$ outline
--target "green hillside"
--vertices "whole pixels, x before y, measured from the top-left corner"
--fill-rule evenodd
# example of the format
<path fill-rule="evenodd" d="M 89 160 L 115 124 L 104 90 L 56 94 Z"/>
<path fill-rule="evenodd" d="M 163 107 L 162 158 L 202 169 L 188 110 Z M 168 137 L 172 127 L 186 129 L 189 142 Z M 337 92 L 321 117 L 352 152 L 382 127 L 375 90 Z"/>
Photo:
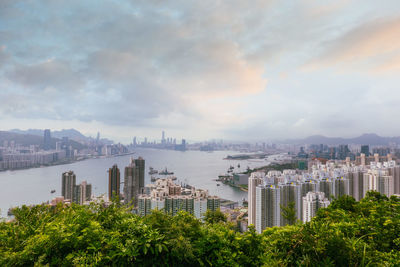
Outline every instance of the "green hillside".
<path fill-rule="evenodd" d="M 61 207 L 51 208 L 46 206 L 22 207 L 15 210 L 15 221 L 8 223 L 4 222 L 0 223 L 0 266 L 31 266 L 35 265 L 64 266 L 225 266 L 388 266 L 400 266 L 400 199 L 395 197 L 388 198 L 375 192 L 370 192 L 360 203 L 347 196 L 333 201 L 329 208 L 320 210 L 312 222 L 277 228 L 269 228 L 259 235 L 252 229 L 245 233 L 237 232 L 235 226 L 226 222 L 220 213 L 209 213 L 204 223 L 185 213 L 172 217 L 161 212 L 156 212 L 144 218 L 129 213 L 126 207 L 114 204 L 107 208 L 99 204 L 88 206 L 73 205 L 69 207 Z"/>

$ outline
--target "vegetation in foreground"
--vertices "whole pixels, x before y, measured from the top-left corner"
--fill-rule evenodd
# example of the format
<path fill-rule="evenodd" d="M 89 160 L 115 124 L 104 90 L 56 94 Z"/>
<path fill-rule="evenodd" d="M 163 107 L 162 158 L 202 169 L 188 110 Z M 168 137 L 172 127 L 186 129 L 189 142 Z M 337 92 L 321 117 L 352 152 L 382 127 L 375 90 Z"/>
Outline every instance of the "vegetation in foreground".
<path fill-rule="evenodd" d="M 143 218 L 130 213 L 126 207 L 115 203 L 108 207 L 97 204 L 86 206 L 79 205 L 50 207 L 43 205 L 32 207 L 23 206 L 14 210 L 15 220 L 11 222 L 0 222 L 0 266 L 30 266 L 34 265 L 67 266 L 78 266 L 82 265 L 99 266 L 105 265 L 118 266 L 165 266 L 179 266 L 183 265 L 198 266 L 368 266 L 400 266 L 400 199 L 395 197 L 388 198 L 375 192 L 370 192 L 360 203 L 347 196 L 334 200 L 328 208 L 320 210 L 315 218 L 309 223 L 269 229 L 258 235 L 253 228 L 244 233 L 237 232 L 233 225 L 229 224 L 220 212 L 208 212 L 204 223 L 188 214 L 181 213 L 173 217 L 157 211 Z"/>

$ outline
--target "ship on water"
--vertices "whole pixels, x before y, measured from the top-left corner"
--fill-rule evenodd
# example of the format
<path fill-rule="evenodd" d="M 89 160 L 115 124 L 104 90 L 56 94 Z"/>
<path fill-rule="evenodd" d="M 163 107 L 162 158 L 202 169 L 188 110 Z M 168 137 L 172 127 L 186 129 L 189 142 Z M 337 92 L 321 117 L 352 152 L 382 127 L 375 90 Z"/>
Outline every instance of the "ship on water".
<path fill-rule="evenodd" d="M 174 173 L 175 172 L 171 172 L 166 169 L 168 168 L 166 168 L 162 171 L 158 173 L 161 175 L 173 175 Z"/>
<path fill-rule="evenodd" d="M 158 174 L 158 170 L 156 170 L 152 167 L 149 167 L 149 175 Z"/>

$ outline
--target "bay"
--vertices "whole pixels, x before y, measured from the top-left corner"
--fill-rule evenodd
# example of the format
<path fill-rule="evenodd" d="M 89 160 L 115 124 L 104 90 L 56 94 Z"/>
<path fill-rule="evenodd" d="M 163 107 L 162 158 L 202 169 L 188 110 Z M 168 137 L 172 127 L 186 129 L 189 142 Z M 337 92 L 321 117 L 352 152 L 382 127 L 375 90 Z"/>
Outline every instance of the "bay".
<path fill-rule="evenodd" d="M 107 194 L 108 176 L 107 170 L 114 164 L 117 164 L 121 172 L 121 181 L 123 181 L 124 168 L 129 164 L 131 158 L 140 156 L 144 158 L 146 167 L 145 184 L 151 183 L 148 171 L 150 166 L 160 171 L 166 167 L 178 178 L 178 182 L 182 182 L 201 189 L 207 189 L 211 195 L 216 195 L 222 198 L 231 200 L 241 202 L 243 198 L 247 199 L 247 192 L 222 184 L 218 186 L 215 180 L 219 175 L 225 173 L 230 166 L 234 166 L 236 171 L 244 171 L 248 167 L 252 168 L 266 165 L 269 160 L 223 160 L 228 155 L 235 155 L 239 152 L 227 151 L 216 151 L 212 152 L 192 151 L 184 151 L 186 152 L 168 150 L 148 149 L 136 149 L 134 155 L 129 155 L 117 157 L 90 159 L 70 164 L 39 168 L 35 168 L 23 170 L 0 172 L 0 211 L 2 217 L 6 216 L 7 210 L 11 207 L 19 206 L 25 204 L 39 204 L 48 201 L 57 196 L 61 196 L 61 173 L 71 170 L 77 175 L 76 183 L 78 184 L 84 180 L 92 184 L 93 192 L 96 195 Z M 56 190 L 54 194 L 49 191 Z M 238 167 L 240 163 L 240 170 Z"/>

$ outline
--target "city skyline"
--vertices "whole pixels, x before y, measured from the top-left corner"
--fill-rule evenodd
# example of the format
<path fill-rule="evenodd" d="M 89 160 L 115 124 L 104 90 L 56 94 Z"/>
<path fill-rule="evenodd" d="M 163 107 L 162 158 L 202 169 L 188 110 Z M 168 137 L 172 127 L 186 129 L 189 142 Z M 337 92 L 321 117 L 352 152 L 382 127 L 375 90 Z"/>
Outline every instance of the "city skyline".
<path fill-rule="evenodd" d="M 389 114 L 397 114 L 400 95 L 397 90 L 400 53 L 400 6 L 398 1 L 386 1 L 384 6 L 375 1 L 342 1 L 287 3 L 276 1 L 258 1 L 254 3 L 171 1 L 119 2 L 71 1 L 67 4 L 43 1 L 28 2 L 4 0 L 0 6 L 0 98 L 6 100 L 0 107 L 0 123 L 8 128 L 76 128 L 94 136 L 99 131 L 108 138 L 125 142 L 135 136 L 151 136 L 155 129 L 162 129 L 178 137 L 190 136 L 197 140 L 216 138 L 243 140 L 301 137 L 316 134 L 348 137 L 371 131 L 388 136 L 397 136 L 398 118 Z"/>

